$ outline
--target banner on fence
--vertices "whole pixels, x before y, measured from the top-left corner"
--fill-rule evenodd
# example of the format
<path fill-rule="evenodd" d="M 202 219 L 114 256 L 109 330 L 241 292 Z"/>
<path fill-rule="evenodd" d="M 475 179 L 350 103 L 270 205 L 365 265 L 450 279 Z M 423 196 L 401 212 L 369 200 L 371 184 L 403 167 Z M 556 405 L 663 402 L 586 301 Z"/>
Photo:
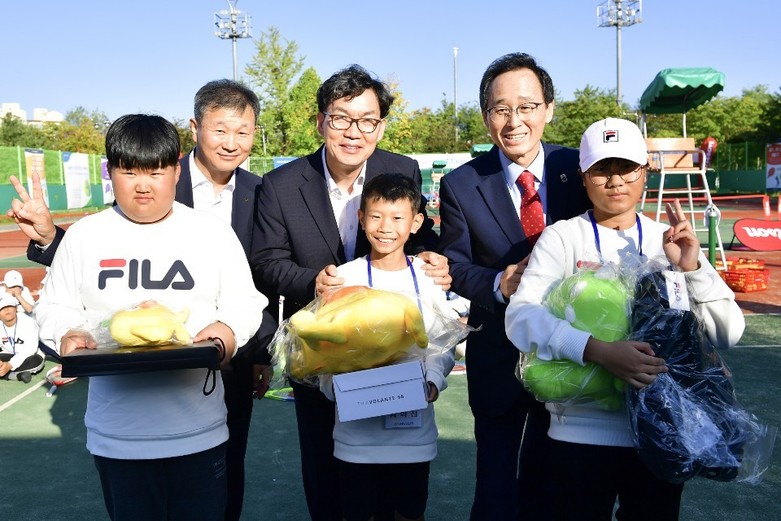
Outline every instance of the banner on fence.
<path fill-rule="evenodd" d="M 766 161 L 766 188 L 769 190 L 781 190 L 781 143 L 767 144 Z"/>
<path fill-rule="evenodd" d="M 107 158 L 102 156 L 100 160 L 101 180 L 102 184 L 103 204 L 108 205 L 113 204 L 115 198 L 114 197 L 113 188 L 107 168 Z"/>
<path fill-rule="evenodd" d="M 32 149 L 26 148 L 24 151 L 28 188 L 28 192 L 32 195 L 32 174 L 35 173 L 39 176 L 44 200 L 47 206 L 49 206 L 48 190 L 44 162 L 44 151 L 41 149 Z"/>
<path fill-rule="evenodd" d="M 89 173 L 89 158 L 88 154 L 80 153 L 62 152 L 63 171 L 65 180 L 67 207 L 69 209 L 87 207 L 91 201 L 91 191 Z"/>

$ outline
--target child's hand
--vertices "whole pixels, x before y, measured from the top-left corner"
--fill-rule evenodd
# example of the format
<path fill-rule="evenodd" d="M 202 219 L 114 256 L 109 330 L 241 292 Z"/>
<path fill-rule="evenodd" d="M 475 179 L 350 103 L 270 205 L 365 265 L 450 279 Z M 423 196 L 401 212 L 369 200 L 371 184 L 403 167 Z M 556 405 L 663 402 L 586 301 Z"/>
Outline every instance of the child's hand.
<path fill-rule="evenodd" d="M 427 384 L 428 389 L 427 402 L 432 403 L 438 399 L 439 393 L 437 386 L 433 383 L 429 381 Z"/>
<path fill-rule="evenodd" d="M 225 350 L 225 354 L 221 362 L 221 367 L 225 368 L 229 365 L 236 347 L 236 341 L 234 332 L 229 326 L 222 322 L 218 321 L 208 325 L 203 329 L 193 338 L 193 342 L 198 342 L 208 340 L 214 338 L 219 338 L 223 343 Z"/>
<path fill-rule="evenodd" d="M 3 361 L 1 362 L 0 363 L 0 378 L 3 377 L 10 372 L 11 372 L 12 368 L 11 364 L 8 362 Z"/>
<path fill-rule="evenodd" d="M 60 354 L 65 355 L 73 351 L 80 349 L 97 349 L 97 343 L 90 333 L 84 330 L 76 329 L 71 329 L 62 338 L 60 344 Z"/>
<path fill-rule="evenodd" d="M 675 199 L 674 206 L 669 203 L 666 204 L 666 212 L 671 228 L 663 234 L 663 247 L 666 257 L 672 264 L 677 266 L 684 272 L 695 271 L 699 266 L 700 243 L 682 209 L 679 200 Z"/>
<path fill-rule="evenodd" d="M 603 367 L 616 376 L 638 389 L 642 388 L 653 383 L 659 373 L 663 373 L 669 371 L 663 358 L 656 357 L 650 345 L 645 342 L 633 341 L 603 342 L 592 337 L 588 340 L 584 354 L 584 360 L 591 361 Z"/>

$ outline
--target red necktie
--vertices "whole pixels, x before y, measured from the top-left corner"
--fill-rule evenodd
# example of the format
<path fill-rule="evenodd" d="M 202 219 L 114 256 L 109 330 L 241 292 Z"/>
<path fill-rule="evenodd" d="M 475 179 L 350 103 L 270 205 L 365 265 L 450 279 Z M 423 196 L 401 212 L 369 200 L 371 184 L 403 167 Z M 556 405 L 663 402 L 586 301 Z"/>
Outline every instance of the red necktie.
<path fill-rule="evenodd" d="M 533 247 L 545 226 L 542 204 L 538 193 L 534 185 L 534 177 L 532 173 L 526 170 L 519 177 L 517 181 L 522 194 L 520 211 L 521 221 L 521 225 L 528 240 Z"/>

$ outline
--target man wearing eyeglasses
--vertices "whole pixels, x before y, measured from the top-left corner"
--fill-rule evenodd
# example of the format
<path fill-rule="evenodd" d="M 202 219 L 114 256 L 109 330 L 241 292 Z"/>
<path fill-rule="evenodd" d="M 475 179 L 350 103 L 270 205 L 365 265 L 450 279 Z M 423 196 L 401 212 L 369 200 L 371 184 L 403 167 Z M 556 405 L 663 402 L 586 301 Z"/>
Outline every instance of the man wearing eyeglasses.
<path fill-rule="evenodd" d="M 554 89 L 549 74 L 528 54 L 514 53 L 497 58 L 485 71 L 480 86 L 480 103 L 484 122 L 495 145 L 489 152 L 472 160 L 444 176 L 440 189 L 441 238 L 439 249 L 450 261 L 453 291 L 471 301 L 469 324 L 482 328 L 470 334 L 466 355 L 469 401 L 474 418 L 477 449 L 475 496 L 470 517 L 475 521 L 489 520 L 546 519 L 545 460 L 549 418 L 543 405 L 535 400 L 515 375 L 520 354 L 505 335 L 504 318 L 508 300 L 518 286 L 534 242 L 545 225 L 580 214 L 591 206 L 578 173 L 578 151 L 541 142 L 545 125 L 552 120 L 554 109 Z"/>
<path fill-rule="evenodd" d="M 318 89 L 317 130 L 324 140 L 323 146 L 313 153 L 286 164 L 265 175 L 260 194 L 258 217 L 259 240 L 252 256 L 252 265 L 261 291 L 270 296 L 272 314 L 278 315 L 273 306 L 279 299 L 273 296 L 284 296 L 283 317 L 287 318 L 327 290 L 341 285 L 344 281 L 337 277 L 336 266 L 370 252 L 368 240 L 360 230 L 357 216 L 363 184 L 381 173 L 400 173 L 421 184 L 420 170 L 415 160 L 375 148 L 383 135 L 393 98 L 386 86 L 358 65 L 352 65 L 332 75 Z M 304 488 L 311 520 L 341 521 L 342 515 L 339 497 L 337 460 L 333 457 L 334 404 L 316 388 L 291 381 L 294 391 Z M 432 221 L 426 217 L 424 225 L 408 244 L 411 248 L 408 253 L 417 254 L 427 262 L 427 272 L 439 285 L 449 286 L 447 259 L 433 252 L 437 240 Z M 425 201 L 422 197 L 420 209 L 425 214 Z"/>

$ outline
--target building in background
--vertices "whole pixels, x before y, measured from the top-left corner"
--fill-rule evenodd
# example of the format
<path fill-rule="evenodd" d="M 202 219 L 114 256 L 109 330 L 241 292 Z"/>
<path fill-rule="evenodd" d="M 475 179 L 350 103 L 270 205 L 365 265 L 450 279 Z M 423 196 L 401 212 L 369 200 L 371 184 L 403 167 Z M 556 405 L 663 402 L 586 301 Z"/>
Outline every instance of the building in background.
<path fill-rule="evenodd" d="M 45 123 L 58 123 L 64 121 L 64 117 L 62 113 L 56 111 L 52 111 L 45 108 L 34 108 L 32 118 L 27 119 L 27 111 L 23 109 L 18 103 L 0 103 L 0 119 L 9 113 L 13 116 L 30 125 L 40 127 Z"/>

